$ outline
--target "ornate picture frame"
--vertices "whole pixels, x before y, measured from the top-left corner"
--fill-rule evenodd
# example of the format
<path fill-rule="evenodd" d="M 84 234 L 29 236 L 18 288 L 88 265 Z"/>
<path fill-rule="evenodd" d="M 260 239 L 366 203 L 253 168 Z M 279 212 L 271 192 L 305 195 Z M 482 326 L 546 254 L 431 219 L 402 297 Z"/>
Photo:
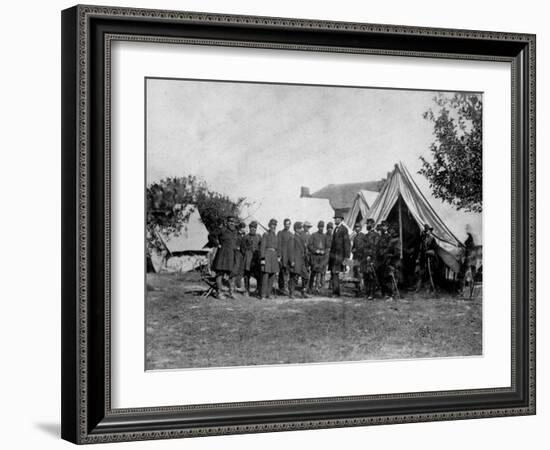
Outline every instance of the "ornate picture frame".
<path fill-rule="evenodd" d="M 530 34 L 427 28 L 387 25 L 122 8 L 78 5 L 62 12 L 62 438 L 78 444 L 153 439 L 447 420 L 535 414 L 535 36 Z M 506 62 L 511 65 L 512 237 L 511 386 L 479 389 L 351 396 L 336 395 L 331 397 L 226 403 L 116 409 L 111 404 L 111 265 L 110 259 L 111 173 L 110 159 L 111 44 L 117 41 L 130 41 L 226 47 L 237 47 L 341 53 Z"/>

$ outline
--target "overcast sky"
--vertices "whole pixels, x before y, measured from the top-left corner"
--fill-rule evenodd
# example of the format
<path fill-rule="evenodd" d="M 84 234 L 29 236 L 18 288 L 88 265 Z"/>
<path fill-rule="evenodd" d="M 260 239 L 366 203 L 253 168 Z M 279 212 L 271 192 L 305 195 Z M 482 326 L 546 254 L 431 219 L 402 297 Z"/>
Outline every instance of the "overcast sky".
<path fill-rule="evenodd" d="M 417 173 L 421 166 L 420 155 L 430 158 L 429 146 L 433 139 L 433 124 L 422 118 L 423 111 L 434 107 L 435 92 L 381 89 L 181 80 L 149 79 L 147 85 L 147 184 L 169 176 L 199 175 L 213 189 L 234 198 L 243 196 L 264 204 L 274 204 L 299 196 L 301 186 L 309 186 L 312 192 L 327 184 L 379 180 L 392 170 L 394 163 L 400 160 L 406 165 L 417 183 L 457 237 L 463 239 L 465 223 L 469 223 L 477 236 L 481 231 L 481 215 L 457 213 L 432 196 L 425 178 Z"/>

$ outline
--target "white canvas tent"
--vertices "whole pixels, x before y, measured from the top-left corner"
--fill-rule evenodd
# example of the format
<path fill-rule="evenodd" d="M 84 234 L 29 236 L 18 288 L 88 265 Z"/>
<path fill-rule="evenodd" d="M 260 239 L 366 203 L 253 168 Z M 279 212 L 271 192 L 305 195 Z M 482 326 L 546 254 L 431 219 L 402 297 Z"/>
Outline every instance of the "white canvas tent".
<path fill-rule="evenodd" d="M 205 246 L 208 242 L 208 232 L 201 219 L 198 209 L 193 205 L 189 205 L 184 209 L 184 214 L 189 213 L 188 220 L 183 226 L 179 233 L 165 233 L 161 231 L 157 231 L 157 235 L 163 244 L 164 250 L 160 252 L 151 252 L 151 262 L 156 272 L 165 271 L 175 272 L 173 271 L 184 272 L 192 270 L 206 258 L 209 251 Z"/>
<path fill-rule="evenodd" d="M 378 192 L 366 190 L 359 190 L 356 195 L 354 201 L 350 210 L 346 216 L 345 221 L 346 225 L 351 229 L 358 221 L 364 226 L 370 208 L 374 203 L 378 196 Z"/>
<path fill-rule="evenodd" d="M 282 223 L 285 218 L 289 218 L 293 223 L 297 221 L 309 221 L 313 226 L 314 231 L 319 220 L 323 220 L 326 223 L 333 220 L 334 212 L 328 199 L 324 199 L 305 197 L 301 198 L 293 198 L 284 202 L 272 201 L 264 201 L 257 205 L 253 205 L 241 211 L 241 216 L 247 224 L 255 219 L 259 224 L 259 232 L 265 231 L 271 218 L 278 220 L 278 229 L 282 228 Z"/>
<path fill-rule="evenodd" d="M 368 218 L 372 218 L 376 225 L 383 220 L 387 220 L 391 215 L 398 223 L 401 242 L 403 239 L 404 228 L 403 223 L 408 218 L 410 223 L 415 223 L 419 228 L 414 232 L 419 232 L 425 224 L 431 226 L 438 245 L 438 254 L 446 265 L 455 272 L 458 272 L 460 267 L 458 258 L 462 245 L 436 212 L 418 187 L 403 163 L 399 162 L 395 167 L 368 213 Z"/>

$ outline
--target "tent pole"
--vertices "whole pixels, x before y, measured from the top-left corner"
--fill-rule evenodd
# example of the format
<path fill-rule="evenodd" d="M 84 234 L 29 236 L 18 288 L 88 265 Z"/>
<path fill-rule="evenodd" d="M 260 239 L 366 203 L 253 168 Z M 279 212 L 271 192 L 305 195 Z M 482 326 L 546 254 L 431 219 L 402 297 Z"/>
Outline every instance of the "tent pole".
<path fill-rule="evenodd" d="M 402 261 L 403 257 L 403 236 L 402 217 L 401 196 L 399 193 L 398 200 L 398 212 L 399 228 L 400 248 L 400 258 Z"/>

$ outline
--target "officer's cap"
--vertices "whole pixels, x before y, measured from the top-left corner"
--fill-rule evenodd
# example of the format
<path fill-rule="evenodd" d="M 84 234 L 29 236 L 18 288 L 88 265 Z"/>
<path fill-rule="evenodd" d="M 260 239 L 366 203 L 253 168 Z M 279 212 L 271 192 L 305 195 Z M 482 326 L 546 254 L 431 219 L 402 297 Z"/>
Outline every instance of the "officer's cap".
<path fill-rule="evenodd" d="M 320 220 L 318 223 L 318 227 L 324 227 L 325 225 L 324 221 Z"/>

